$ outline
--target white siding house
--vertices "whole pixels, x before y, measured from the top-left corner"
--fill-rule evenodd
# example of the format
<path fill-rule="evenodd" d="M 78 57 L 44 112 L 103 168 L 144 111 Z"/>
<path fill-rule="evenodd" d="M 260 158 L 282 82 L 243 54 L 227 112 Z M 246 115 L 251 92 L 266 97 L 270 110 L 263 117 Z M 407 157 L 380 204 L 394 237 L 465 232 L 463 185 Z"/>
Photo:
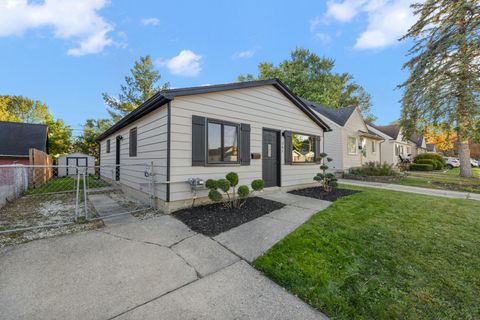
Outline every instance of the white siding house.
<path fill-rule="evenodd" d="M 359 109 L 355 106 L 337 109 L 328 108 L 316 103 L 311 102 L 307 100 L 302 100 L 317 113 L 319 117 L 327 123 L 331 127 L 332 131 L 325 133 L 324 146 L 326 152 L 333 160 L 329 165 L 330 169 L 337 171 L 345 171 L 353 167 L 358 167 L 367 162 L 380 162 L 380 143 L 383 142 L 383 138 L 368 129 Z"/>
<path fill-rule="evenodd" d="M 263 178 L 268 188 L 293 188 L 314 183 L 313 178 L 319 170 L 319 155 L 323 150 L 323 133 L 331 128 L 278 80 L 265 80 L 230 84 L 167 90 L 158 93 L 104 133 L 97 139 L 101 145 L 100 162 L 102 166 L 108 164 L 113 168 L 102 170 L 102 176 L 119 182 L 135 195 L 142 192 L 143 173 L 129 172 L 123 165 L 154 162 L 157 205 L 167 212 L 191 205 L 193 197 L 198 196 L 197 203 L 207 201 L 207 190 L 200 190 L 196 196 L 188 182 L 191 177 L 204 180 L 223 178 L 228 172 L 233 171 L 239 174 L 240 184 L 250 185 L 252 180 Z M 132 129 L 137 130 L 136 149 L 132 157 L 130 138 Z M 116 153 L 116 144 L 120 144 L 120 155 Z M 114 168 L 119 162 L 120 174 Z"/>
<path fill-rule="evenodd" d="M 407 158 L 412 158 L 418 154 L 424 153 L 427 151 L 424 137 L 419 135 L 412 135 L 411 139 L 406 139 L 403 135 L 400 127 L 396 125 L 377 126 L 373 124 L 367 124 L 368 129 L 382 137 L 386 140 L 381 145 L 381 161 L 396 165 L 400 162 L 400 157 Z"/>

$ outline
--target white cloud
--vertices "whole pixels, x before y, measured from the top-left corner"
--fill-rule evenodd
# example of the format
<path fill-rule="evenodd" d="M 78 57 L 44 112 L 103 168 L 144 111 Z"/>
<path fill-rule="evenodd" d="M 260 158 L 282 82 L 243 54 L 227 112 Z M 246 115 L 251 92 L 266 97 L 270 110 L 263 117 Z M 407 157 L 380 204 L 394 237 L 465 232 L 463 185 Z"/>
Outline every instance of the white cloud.
<path fill-rule="evenodd" d="M 182 50 L 178 55 L 166 60 L 158 60 L 157 64 L 163 67 L 167 67 L 170 72 L 175 75 L 179 75 L 188 77 L 192 77 L 197 75 L 201 72 L 202 68 L 201 63 L 202 56 L 199 55 L 189 50 Z"/>
<path fill-rule="evenodd" d="M 141 24 L 145 26 L 158 26 L 160 24 L 160 20 L 157 18 L 145 18 L 141 20 Z"/>
<path fill-rule="evenodd" d="M 398 43 L 398 39 L 402 36 L 415 21 L 410 5 L 414 2 L 418 2 L 418 0 L 346 0 L 340 1 L 336 0 L 327 2 L 327 10 L 323 19 L 326 20 L 334 20 L 345 23 L 350 21 L 358 15 L 363 13 L 367 15 L 368 23 L 367 28 L 358 36 L 354 47 L 359 50 L 374 49 L 380 49 Z"/>
<path fill-rule="evenodd" d="M 26 0 L 4 0 L 0 2 L 0 37 L 19 36 L 28 30 L 37 28 L 48 27 L 52 28 L 55 37 L 60 39 L 73 40 L 77 45 L 77 47 L 69 49 L 67 54 L 78 56 L 101 52 L 105 47 L 113 44 L 113 40 L 107 35 L 113 30 L 113 26 L 104 20 L 97 12 L 108 4 L 109 0 L 46 0 L 40 3 Z"/>
<path fill-rule="evenodd" d="M 321 43 L 325 44 L 330 43 L 332 39 L 330 35 L 326 33 L 318 32 L 315 34 L 315 38 L 321 42 Z"/>
<path fill-rule="evenodd" d="M 245 51 L 237 52 L 233 55 L 233 59 L 244 59 L 253 57 L 255 55 L 256 51 L 255 49 L 250 49 Z"/>

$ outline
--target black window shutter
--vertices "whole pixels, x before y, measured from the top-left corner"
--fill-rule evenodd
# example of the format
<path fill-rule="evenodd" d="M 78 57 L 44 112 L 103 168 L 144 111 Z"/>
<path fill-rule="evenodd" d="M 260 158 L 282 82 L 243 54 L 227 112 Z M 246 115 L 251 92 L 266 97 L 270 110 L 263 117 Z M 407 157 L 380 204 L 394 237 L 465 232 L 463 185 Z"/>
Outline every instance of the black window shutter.
<path fill-rule="evenodd" d="M 319 136 L 315 136 L 315 144 L 314 148 L 315 156 L 315 161 L 316 163 L 320 163 L 321 161 L 320 152 L 321 154 L 321 137 Z"/>
<path fill-rule="evenodd" d="M 192 166 L 204 166 L 206 158 L 206 121 L 205 117 L 193 115 L 192 118 Z"/>
<path fill-rule="evenodd" d="M 240 127 L 240 153 L 241 165 L 250 165 L 251 154 L 250 153 L 250 126 L 251 125 L 242 123 Z"/>
<path fill-rule="evenodd" d="M 292 163 L 292 132 L 290 131 L 284 131 L 285 145 L 284 151 L 285 153 L 285 164 L 287 165 L 291 165 Z"/>

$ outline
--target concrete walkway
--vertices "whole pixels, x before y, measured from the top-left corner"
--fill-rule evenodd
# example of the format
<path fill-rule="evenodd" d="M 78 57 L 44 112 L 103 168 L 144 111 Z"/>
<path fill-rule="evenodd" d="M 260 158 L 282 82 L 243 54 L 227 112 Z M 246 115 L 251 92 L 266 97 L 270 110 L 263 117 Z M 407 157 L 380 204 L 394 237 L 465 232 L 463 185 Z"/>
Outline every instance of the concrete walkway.
<path fill-rule="evenodd" d="M 393 184 L 374 182 L 370 182 L 354 180 L 343 179 L 339 179 L 339 183 L 353 185 L 357 186 L 370 187 L 388 190 L 396 191 L 413 193 L 426 195 L 460 199 L 469 199 L 473 200 L 480 201 L 480 194 L 474 193 L 462 192 L 427 188 L 408 186 Z"/>
<path fill-rule="evenodd" d="M 224 233 L 213 239 L 194 232 L 175 218 L 165 215 L 143 220 L 126 219 L 121 223 L 109 224 L 103 229 L 36 241 L 0 250 L 0 319 L 206 319 L 322 319 L 326 317 L 264 276 L 245 261 L 251 261 L 293 230 L 314 213 L 328 206 L 329 202 L 280 193 L 264 196 L 269 199 L 286 202 L 286 207 Z"/>

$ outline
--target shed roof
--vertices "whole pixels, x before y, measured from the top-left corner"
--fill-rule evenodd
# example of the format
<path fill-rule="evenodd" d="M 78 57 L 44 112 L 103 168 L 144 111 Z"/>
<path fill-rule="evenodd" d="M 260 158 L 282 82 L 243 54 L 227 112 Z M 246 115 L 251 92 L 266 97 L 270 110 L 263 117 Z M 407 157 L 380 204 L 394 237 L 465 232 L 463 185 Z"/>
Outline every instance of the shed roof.
<path fill-rule="evenodd" d="M 0 135 L 1 139 L 0 146 L 0 156 L 11 156 L 28 157 L 30 148 L 34 148 L 47 153 L 48 126 L 43 124 L 24 123 L 0 121 Z"/>
<path fill-rule="evenodd" d="M 158 92 L 133 111 L 127 115 L 99 136 L 95 141 L 99 141 L 147 114 L 171 101 L 176 97 L 183 96 L 209 93 L 230 90 L 256 87 L 268 85 L 272 85 L 276 88 L 318 125 L 326 131 L 331 131 L 331 128 L 319 117 L 298 97 L 289 90 L 287 86 L 277 79 L 263 80 L 240 82 L 224 84 L 173 89 L 163 90 Z"/>

